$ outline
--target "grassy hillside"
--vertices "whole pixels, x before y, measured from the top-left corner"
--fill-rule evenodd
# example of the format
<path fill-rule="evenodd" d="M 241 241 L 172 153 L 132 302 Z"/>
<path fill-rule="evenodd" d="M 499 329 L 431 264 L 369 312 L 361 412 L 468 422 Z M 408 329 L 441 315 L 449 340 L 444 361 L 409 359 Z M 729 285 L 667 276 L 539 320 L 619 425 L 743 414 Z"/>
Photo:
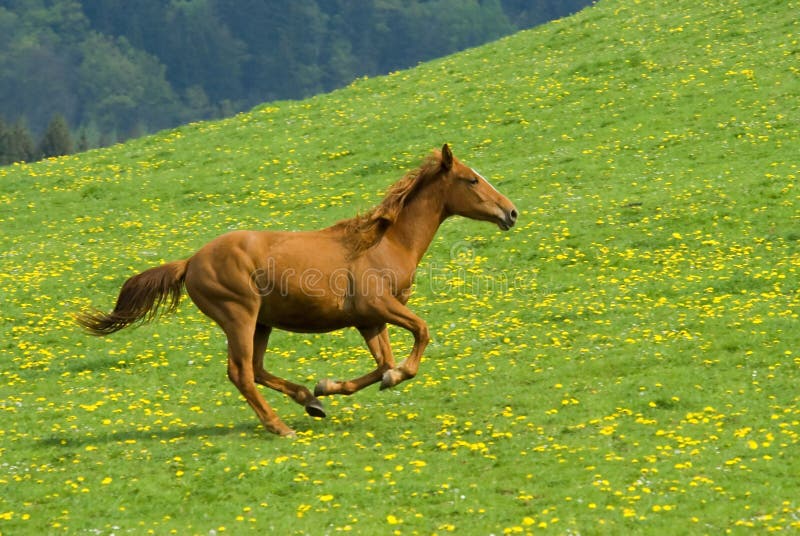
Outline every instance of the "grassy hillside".
<path fill-rule="evenodd" d="M 800 111 L 800 1 L 603 1 L 576 16 L 470 51 L 302 102 L 275 102 L 223 122 L 195 124 L 104 150 L 36 164 L 0 168 L 0 419 L 0 532 L 5 533 L 281 533 L 512 534 L 548 530 L 558 533 L 718 533 L 748 528 L 783 529 L 800 526 L 800 394 L 800 307 L 800 195 L 797 190 Z M 433 337 L 417 378 L 390 391 L 366 390 L 350 398 L 326 398 L 329 419 L 316 421 L 276 392 L 264 395 L 300 437 L 286 441 L 265 433 L 225 376 L 225 337 L 186 300 L 173 317 L 105 339 L 88 338 L 74 326 L 70 314 L 91 304 L 110 308 L 124 278 L 155 264 L 187 256 L 217 234 L 236 228 L 310 229 L 324 226 L 376 204 L 385 188 L 443 141 L 514 200 L 521 214 L 518 226 L 505 235 L 492 226 L 460 219 L 447 220 L 422 263 L 411 307 L 429 323 Z M 356 332 L 313 336 L 278 333 L 272 337 L 268 369 L 311 386 L 322 377 L 352 377 L 370 370 L 371 359 Z M 393 330 L 395 355 L 411 349 L 408 334 Z"/>

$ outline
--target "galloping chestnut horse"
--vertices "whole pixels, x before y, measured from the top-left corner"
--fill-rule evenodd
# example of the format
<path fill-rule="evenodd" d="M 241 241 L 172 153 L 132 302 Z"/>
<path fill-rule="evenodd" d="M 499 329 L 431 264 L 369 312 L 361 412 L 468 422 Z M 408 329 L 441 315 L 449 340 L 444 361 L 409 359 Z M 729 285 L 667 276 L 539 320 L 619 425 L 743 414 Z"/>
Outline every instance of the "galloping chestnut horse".
<path fill-rule="evenodd" d="M 93 312 L 79 315 L 76 320 L 94 335 L 108 335 L 138 321 L 152 321 L 160 305 L 171 312 L 178 304 L 184 286 L 195 305 L 221 327 L 228 340 L 228 376 L 269 431 L 282 435 L 294 435 L 255 388 L 257 383 L 287 394 L 315 417 L 325 417 L 324 409 L 317 396 L 352 393 L 381 380 L 381 390 L 416 376 L 420 359 L 430 337 L 426 323 L 406 307 L 416 268 L 441 223 L 452 214 L 492 222 L 505 231 L 514 225 L 518 214 L 513 204 L 475 171 L 459 162 L 446 143 L 440 151 L 435 151 L 422 164 L 391 187 L 382 202 L 368 212 L 315 232 L 233 231 L 214 239 L 186 260 L 175 261 L 145 271 L 125 281 L 112 313 Z M 264 369 L 263 358 L 272 328 L 301 332 L 326 332 L 353 326 L 359 330 L 378 366 L 374 371 L 351 381 L 320 380 L 313 394 L 306 388 L 272 375 Z M 413 350 L 405 360 L 395 365 L 387 330 L 387 323 L 409 330 L 414 336 Z"/>

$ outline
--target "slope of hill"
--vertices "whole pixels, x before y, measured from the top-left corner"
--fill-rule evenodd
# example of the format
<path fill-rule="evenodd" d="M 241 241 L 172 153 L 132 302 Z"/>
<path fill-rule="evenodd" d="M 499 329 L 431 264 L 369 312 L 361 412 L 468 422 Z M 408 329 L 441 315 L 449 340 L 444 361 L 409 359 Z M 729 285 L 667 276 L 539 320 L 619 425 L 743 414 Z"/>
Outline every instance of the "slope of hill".
<path fill-rule="evenodd" d="M 0 169 L 0 288 L 3 294 L 0 353 L 0 454 L 0 532 L 240 532 L 251 529 L 303 534 L 325 532 L 474 533 L 579 532 L 715 533 L 745 527 L 780 529 L 799 526 L 797 447 L 800 440 L 798 293 L 800 206 L 797 189 L 800 104 L 798 2 L 603 1 L 577 15 L 473 50 L 301 102 L 273 102 L 226 121 L 194 124 L 84 155 Z M 373 206 L 387 186 L 443 141 L 514 200 L 522 216 L 510 233 L 463 219 L 447 220 L 420 267 L 412 308 L 429 322 L 433 337 L 417 378 L 390 392 L 363 391 L 351 398 L 327 399 L 330 419 L 318 422 L 274 392 L 264 394 L 290 425 L 303 432 L 295 442 L 267 437 L 224 375 L 224 336 L 186 300 L 174 317 L 106 339 L 90 339 L 75 329 L 70 314 L 91 304 L 110 307 L 124 278 L 157 263 L 187 256 L 211 238 L 233 228 L 312 229 Z M 315 336 L 276 334 L 267 361 L 272 372 L 310 384 L 323 377 L 351 377 L 368 371 L 370 358 L 356 333 Z M 396 356 L 410 349 L 407 334 L 392 331 Z"/>
<path fill-rule="evenodd" d="M 53 122 L 72 131 L 78 152 L 192 121 L 224 117 L 267 100 L 303 98 L 337 88 L 360 76 L 382 74 L 459 51 L 573 13 L 591 4 L 592 0 L 471 0 L 360 0 L 356 1 L 276 0 L 244 3 L 240 0 L 190 0 L 184 1 L 140 0 L 134 11 L 123 1 L 38 0 L 2 2 L 0 14 L 0 119 L 14 125 L 5 136 L 0 120 L 0 165 L 72 153 L 67 141 L 57 146 L 63 153 L 29 149 L 31 136 L 38 141 Z"/>

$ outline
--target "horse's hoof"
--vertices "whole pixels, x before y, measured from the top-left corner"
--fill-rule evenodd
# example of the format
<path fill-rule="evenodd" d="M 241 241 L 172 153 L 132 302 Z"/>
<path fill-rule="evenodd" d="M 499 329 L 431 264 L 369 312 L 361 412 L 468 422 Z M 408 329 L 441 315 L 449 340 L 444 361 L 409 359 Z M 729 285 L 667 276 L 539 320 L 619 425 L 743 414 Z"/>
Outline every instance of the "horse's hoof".
<path fill-rule="evenodd" d="M 322 379 L 316 384 L 314 391 L 314 396 L 325 396 L 333 391 L 333 385 L 338 382 L 335 382 L 329 379 Z"/>
<path fill-rule="evenodd" d="M 325 410 L 320 401 L 315 398 L 311 401 L 305 405 L 305 409 L 308 414 L 313 417 L 321 418 L 325 418 L 326 416 Z"/>
<path fill-rule="evenodd" d="M 276 435 L 283 437 L 295 437 L 296 435 L 295 431 L 284 424 L 284 423 L 280 422 L 276 424 L 265 424 L 266 429 L 270 432 Z"/>

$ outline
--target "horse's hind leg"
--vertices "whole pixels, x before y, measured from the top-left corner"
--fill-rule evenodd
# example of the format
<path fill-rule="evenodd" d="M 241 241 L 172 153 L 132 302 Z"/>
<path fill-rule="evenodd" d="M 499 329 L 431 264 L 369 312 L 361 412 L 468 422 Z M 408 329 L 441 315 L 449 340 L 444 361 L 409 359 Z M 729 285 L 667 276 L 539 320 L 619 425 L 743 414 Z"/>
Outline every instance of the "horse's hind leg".
<path fill-rule="evenodd" d="M 252 332 L 244 326 L 238 326 L 234 329 L 226 330 L 226 334 L 228 338 L 228 377 L 237 388 L 255 412 L 265 427 L 272 432 L 284 436 L 295 434 L 278 416 L 266 402 L 256 387 L 253 363 L 253 341 Z"/>
<path fill-rule="evenodd" d="M 385 324 L 376 327 L 359 329 L 371 353 L 377 364 L 377 368 L 373 371 L 356 379 L 347 381 L 336 381 L 328 379 L 319 380 L 314 392 L 316 396 L 339 394 L 350 395 L 381 380 L 385 372 L 395 366 L 394 360 L 390 346 L 387 328 Z"/>
<path fill-rule="evenodd" d="M 316 417 L 326 417 L 325 411 L 320 401 L 304 386 L 295 384 L 271 374 L 264 369 L 263 362 L 271 331 L 270 327 L 258 324 L 255 330 L 253 338 L 253 368 L 255 376 L 255 382 L 288 395 L 299 404 L 305 407 L 307 414 Z"/>

